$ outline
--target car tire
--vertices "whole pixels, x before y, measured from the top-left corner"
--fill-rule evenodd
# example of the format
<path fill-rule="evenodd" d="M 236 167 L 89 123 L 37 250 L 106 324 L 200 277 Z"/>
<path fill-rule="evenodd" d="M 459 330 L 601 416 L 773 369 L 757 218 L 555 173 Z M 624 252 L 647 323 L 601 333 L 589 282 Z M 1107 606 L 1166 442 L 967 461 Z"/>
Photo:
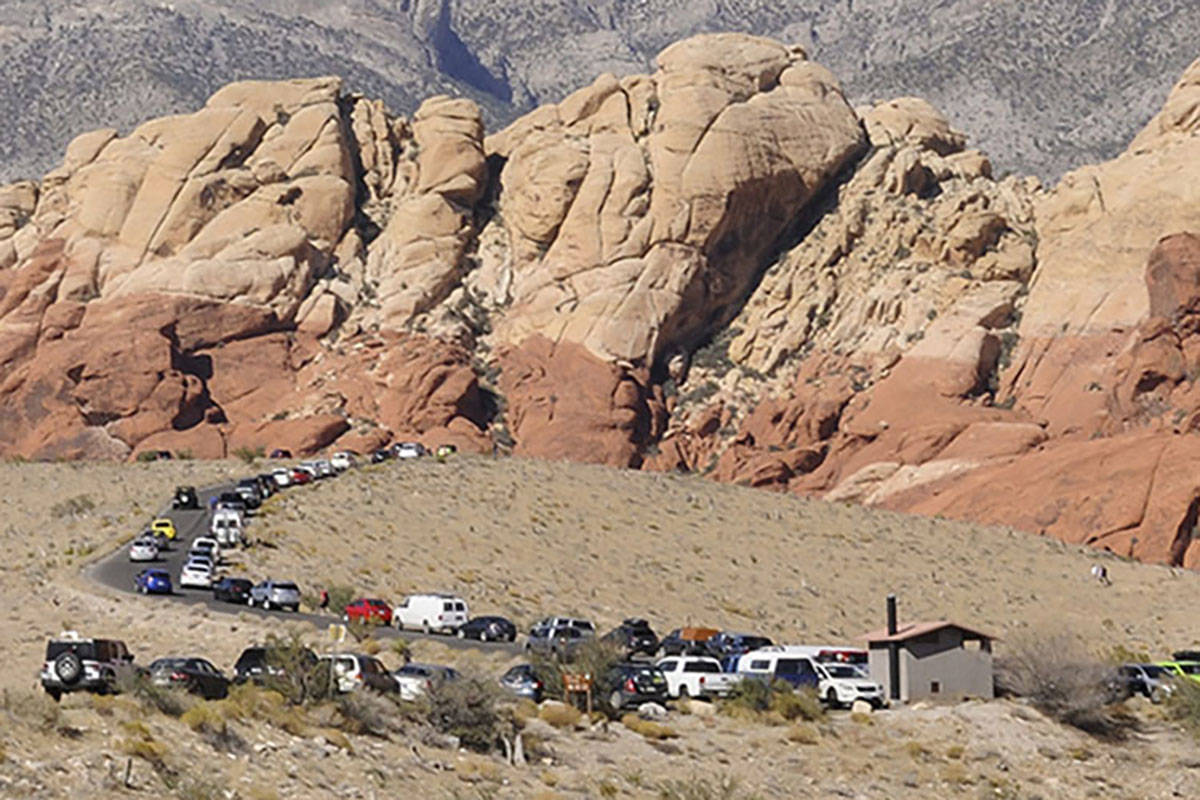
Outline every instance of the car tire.
<path fill-rule="evenodd" d="M 48 687 L 44 687 L 46 692 L 50 697 L 56 703 L 60 701 L 62 696 L 62 692 L 60 689 Z"/>
<path fill-rule="evenodd" d="M 680 685 L 678 695 L 679 699 L 686 699 L 690 697 L 690 691 L 686 685 Z"/>
<path fill-rule="evenodd" d="M 299 605 L 294 603 L 291 607 L 291 611 L 294 613 L 298 613 L 299 611 Z"/>
<path fill-rule="evenodd" d="M 613 691 L 609 698 L 609 705 L 614 712 L 619 712 L 623 707 L 621 695 L 619 691 Z"/>
<path fill-rule="evenodd" d="M 424 635 L 428 636 L 432 634 L 432 630 L 428 622 L 429 621 L 424 621 L 422 625 L 422 630 Z"/>
<path fill-rule="evenodd" d="M 841 706 L 836 690 L 830 686 L 826 693 L 825 699 L 830 708 L 838 708 Z"/>
<path fill-rule="evenodd" d="M 82 661 L 77 654 L 72 651 L 66 651 L 59 654 L 54 663 L 55 674 L 62 683 L 66 685 L 74 684 L 82 677 L 83 671 Z"/>
<path fill-rule="evenodd" d="M 457 638 L 464 640 L 466 639 L 466 633 L 464 629 L 460 627 L 456 633 Z"/>

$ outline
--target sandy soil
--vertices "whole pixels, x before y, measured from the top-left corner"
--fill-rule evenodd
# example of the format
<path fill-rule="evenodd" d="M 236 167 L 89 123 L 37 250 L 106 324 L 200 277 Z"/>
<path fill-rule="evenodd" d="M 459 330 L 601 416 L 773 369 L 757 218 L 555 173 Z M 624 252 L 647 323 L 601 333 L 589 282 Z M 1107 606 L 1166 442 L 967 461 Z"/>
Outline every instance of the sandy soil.
<path fill-rule="evenodd" d="M 654 744 L 616 723 L 569 732 L 531 723 L 544 744 L 528 767 L 440 748 L 406 735 L 340 737 L 310 730 L 298 736 L 259 721 L 238 724 L 246 748 L 234 755 L 221 754 L 177 720 L 147 712 L 122 698 L 110 705 L 71 696 L 50 724 L 34 679 L 46 637 L 66 626 L 123 637 L 143 662 L 168 652 L 199 652 L 227 669 L 242 647 L 279 626 L 95 588 L 79 575 L 88 560 L 132 535 L 179 483 L 203 484 L 246 471 L 240 463 L 185 463 L 141 465 L 1 464 L 0 544 L 6 556 L 0 570 L 0 651 L 8 656 L 0 677 L 0 797 L 125 797 L 124 769 L 139 792 L 163 791 L 162 781 L 143 760 L 123 753 L 138 724 L 167 747 L 179 797 L 617 797 L 1086 797 L 1150 798 L 1200 795 L 1194 739 L 1161 721 L 1158 710 L 1138 705 L 1145 729 L 1127 744 L 1106 744 L 1050 721 L 1025 706 L 1007 701 L 904 709 L 855 720 L 843 713 L 804 730 L 699 713 L 670 715 L 678 738 Z M 1101 588 L 1087 574 L 1098 553 L 1023 534 L 813 502 L 694 479 L 536 462 L 462 458 L 442 465 L 432 461 L 383 465 L 281 496 L 254 526 L 272 544 L 243 552 L 248 575 L 291 575 L 308 586 L 347 584 L 387 598 L 418 590 L 461 591 L 477 613 L 499 610 L 526 624 L 545 613 L 577 613 L 607 625 L 629 614 L 645 615 L 662 631 L 687 621 L 766 632 L 783 641 L 848 641 L 881 623 L 883 595 L 898 592 L 904 618 L 948 617 L 993 630 L 1009 640 L 1068 629 L 1084 637 L 1098 654 L 1120 647 L 1159 654 L 1198 642 L 1190 617 L 1200 593 L 1198 575 L 1106 558 L 1113 585 Z M 486 675 L 497 675 L 508 659 L 423 643 L 415 656 Z M 234 794 L 205 793 L 215 784 Z"/>

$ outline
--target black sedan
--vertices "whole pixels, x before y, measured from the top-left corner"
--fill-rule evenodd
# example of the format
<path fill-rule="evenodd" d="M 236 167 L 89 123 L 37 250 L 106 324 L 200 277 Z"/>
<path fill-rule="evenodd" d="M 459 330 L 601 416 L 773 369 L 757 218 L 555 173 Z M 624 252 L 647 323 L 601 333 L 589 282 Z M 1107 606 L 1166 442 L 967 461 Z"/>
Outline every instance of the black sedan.
<path fill-rule="evenodd" d="M 245 605 L 249 602 L 250 593 L 253 583 L 249 579 L 232 577 L 224 577 L 212 586 L 214 600 Z"/>
<path fill-rule="evenodd" d="M 156 660 L 150 664 L 147 671 L 151 682 L 159 686 L 180 688 L 208 699 L 221 699 L 227 696 L 230 682 L 228 678 L 210 662 L 205 659 L 196 657 L 169 657 Z"/>
<path fill-rule="evenodd" d="M 481 616 L 473 618 L 458 628 L 457 633 L 458 638 L 469 638 L 481 641 L 504 641 L 511 642 L 515 640 L 517 633 L 517 628 L 513 622 L 503 617 L 497 616 Z"/>

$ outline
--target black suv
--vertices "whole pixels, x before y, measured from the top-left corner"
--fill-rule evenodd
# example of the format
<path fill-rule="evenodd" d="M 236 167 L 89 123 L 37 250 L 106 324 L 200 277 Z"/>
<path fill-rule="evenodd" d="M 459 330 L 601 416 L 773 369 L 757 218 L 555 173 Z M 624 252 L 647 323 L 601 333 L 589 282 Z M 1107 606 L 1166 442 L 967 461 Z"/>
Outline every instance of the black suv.
<path fill-rule="evenodd" d="M 652 702 L 665 705 L 668 698 L 668 685 L 664 673 L 655 666 L 645 663 L 622 663 L 614 666 L 603 678 L 598 689 L 598 694 L 602 700 L 606 700 L 611 711 L 617 713 L 628 707 L 635 707 L 648 702 Z"/>
<path fill-rule="evenodd" d="M 172 502 L 172 509 L 177 510 L 196 510 L 201 508 L 195 487 L 189 486 L 178 486 L 175 490 Z"/>
<path fill-rule="evenodd" d="M 235 663 L 233 682 L 238 685 L 249 681 L 260 684 L 271 678 L 281 678 L 287 676 L 284 668 L 269 663 L 268 654 L 268 648 L 260 646 L 246 648 Z M 310 670 L 318 664 L 318 657 L 311 650 L 303 649 L 301 653 L 302 668 Z"/>
<path fill-rule="evenodd" d="M 651 656 L 657 651 L 659 644 L 659 639 L 645 619 L 632 618 L 625 620 L 618 626 L 603 637 L 603 641 L 610 642 L 622 648 L 627 658 L 640 653 Z"/>
<path fill-rule="evenodd" d="M 214 600 L 246 605 L 249 601 L 250 591 L 253 585 L 250 579 L 234 577 L 223 577 L 212 588 Z"/>
<path fill-rule="evenodd" d="M 45 658 L 40 675 L 41 683 L 46 692 L 57 702 L 65 692 L 86 691 L 103 694 L 118 691 L 119 681 L 134 676 L 133 657 L 122 641 L 109 639 L 81 638 L 72 634 L 65 634 L 47 642 Z"/>

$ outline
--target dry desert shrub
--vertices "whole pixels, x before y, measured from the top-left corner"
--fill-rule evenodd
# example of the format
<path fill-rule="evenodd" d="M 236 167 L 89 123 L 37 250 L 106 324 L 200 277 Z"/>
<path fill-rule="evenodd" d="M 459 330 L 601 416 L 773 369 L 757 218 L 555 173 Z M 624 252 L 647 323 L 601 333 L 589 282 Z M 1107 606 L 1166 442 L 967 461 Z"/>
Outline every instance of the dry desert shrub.
<path fill-rule="evenodd" d="M 811 724 L 803 723 L 792 726 L 789 730 L 786 737 L 790 742 L 807 745 L 814 745 L 818 743 L 820 739 L 817 729 Z"/>
<path fill-rule="evenodd" d="M 1112 703 L 1112 686 L 1115 676 L 1114 668 L 1091 656 L 1076 638 L 1066 635 L 1034 635 L 1012 643 L 1004 657 L 996 661 L 996 679 L 998 694 L 1015 696 L 1024 699 L 1049 717 L 1100 738 L 1122 740 L 1136 724 L 1136 719 Z"/>
<path fill-rule="evenodd" d="M 621 719 L 622 724 L 628 729 L 641 735 L 645 738 L 654 741 L 659 741 L 679 737 L 678 733 L 671 727 L 651 720 L 645 720 L 634 713 L 627 713 Z"/>
<path fill-rule="evenodd" d="M 1200 685 L 1190 679 L 1182 679 L 1176 681 L 1165 703 L 1165 713 L 1168 718 L 1177 722 L 1200 739 Z"/>
<path fill-rule="evenodd" d="M 341 722 L 342 728 L 350 733 L 371 735 L 380 738 L 388 738 L 390 734 L 403 728 L 404 720 L 400 709 L 395 702 L 369 690 L 362 690 L 340 696 L 335 703 Z"/>
<path fill-rule="evenodd" d="M 0 706 L 11 721 L 23 723 L 28 726 L 46 732 L 58 730 L 61 720 L 61 711 L 58 704 L 42 692 L 27 690 L 13 690 L 5 689 L 0 697 Z"/>
<path fill-rule="evenodd" d="M 740 800 L 746 796 L 741 792 L 739 783 L 735 778 L 728 776 L 713 780 L 699 776 L 694 776 L 684 779 L 671 779 L 662 781 L 657 787 L 657 795 L 660 800 Z"/>
<path fill-rule="evenodd" d="M 583 713 L 573 706 L 559 703 L 547 703 L 537 713 L 537 717 L 548 724 L 558 729 L 573 728 L 583 719 Z"/>
<path fill-rule="evenodd" d="M 825 711 L 815 691 L 807 688 L 795 690 L 784 681 L 767 682 L 762 680 L 746 679 L 737 684 L 726 698 L 720 701 L 718 708 L 721 713 L 735 717 L 779 724 L 800 720 L 810 722 L 823 720 Z"/>
<path fill-rule="evenodd" d="M 441 733 L 457 737 L 463 747 L 479 752 L 489 752 L 496 748 L 502 736 L 511 740 L 516 730 L 516 724 L 511 708 L 500 705 L 500 689 L 491 682 L 478 678 L 465 676 L 458 679 L 445 682 L 429 695 L 429 723 Z"/>

